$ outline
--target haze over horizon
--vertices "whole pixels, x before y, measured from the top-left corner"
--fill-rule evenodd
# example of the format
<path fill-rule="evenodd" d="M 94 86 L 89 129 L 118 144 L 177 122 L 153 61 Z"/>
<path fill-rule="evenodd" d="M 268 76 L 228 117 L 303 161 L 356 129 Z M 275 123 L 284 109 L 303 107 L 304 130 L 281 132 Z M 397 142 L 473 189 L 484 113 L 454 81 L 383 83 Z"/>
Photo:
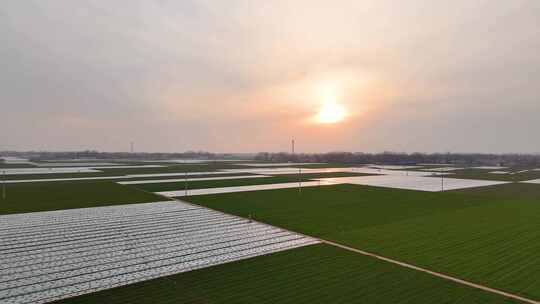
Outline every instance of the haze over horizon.
<path fill-rule="evenodd" d="M 296 138 L 298 152 L 355 151 L 538 153 L 540 148 L 536 135 L 540 130 L 540 2 L 532 0 L 502 1 L 361 1 L 138 1 L 25 1 L 7 0 L 0 8 L 0 150 L 76 150 L 127 151 L 132 140 L 137 151 L 156 152 L 176 152 L 188 150 L 231 152 L 289 151 L 291 137 Z"/>

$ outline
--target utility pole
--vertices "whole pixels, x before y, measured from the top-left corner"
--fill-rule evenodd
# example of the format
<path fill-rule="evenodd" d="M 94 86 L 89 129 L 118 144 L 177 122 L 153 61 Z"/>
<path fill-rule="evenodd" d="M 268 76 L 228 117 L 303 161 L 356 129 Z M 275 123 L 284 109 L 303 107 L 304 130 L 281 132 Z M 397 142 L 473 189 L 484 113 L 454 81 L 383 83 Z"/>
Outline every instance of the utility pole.
<path fill-rule="evenodd" d="M 295 142 L 294 137 L 291 142 L 292 148 L 292 154 L 295 154 Z"/>
<path fill-rule="evenodd" d="M 187 175 L 188 177 L 187 171 L 186 169 L 184 176 L 185 184 L 185 194 L 186 198 L 188 194 L 188 180 Z"/>
<path fill-rule="evenodd" d="M 6 198 L 6 185 L 5 174 L 5 170 L 3 170 L 3 177 L 2 181 L 3 179 L 2 186 L 2 199 L 5 200 Z"/>
<path fill-rule="evenodd" d="M 134 142 L 132 142 L 134 141 L 130 142 L 130 151 L 132 155 L 134 152 Z"/>
<path fill-rule="evenodd" d="M 299 188 L 298 189 L 300 195 L 301 193 L 301 187 L 302 189 L 301 180 L 301 168 L 299 168 L 298 175 Z"/>
<path fill-rule="evenodd" d="M 444 176 L 442 168 L 441 168 L 440 172 L 441 178 L 441 192 L 444 192 Z"/>

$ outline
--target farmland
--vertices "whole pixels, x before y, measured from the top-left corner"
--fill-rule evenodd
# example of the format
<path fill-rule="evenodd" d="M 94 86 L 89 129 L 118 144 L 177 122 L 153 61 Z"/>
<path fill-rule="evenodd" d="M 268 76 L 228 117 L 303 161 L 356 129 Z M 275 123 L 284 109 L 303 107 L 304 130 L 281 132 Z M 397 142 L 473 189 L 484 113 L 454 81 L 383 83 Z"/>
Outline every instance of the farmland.
<path fill-rule="evenodd" d="M 472 195 L 462 192 L 431 193 L 348 185 L 307 188 L 299 195 L 297 191 L 285 190 L 190 197 L 190 201 L 215 209 L 243 216 L 253 214 L 256 219 L 295 231 L 331 240 L 423 267 L 497 288 L 540 299 L 540 279 L 535 274 L 540 273 L 540 260 L 536 254 L 540 249 L 540 207 L 535 199 L 506 199 L 488 195 Z"/>
<path fill-rule="evenodd" d="M 0 214 L 7 214 L 80 208 L 88 207 L 92 207 L 132 203 L 138 203 L 165 200 L 162 197 L 133 188 L 106 181 L 93 181 L 79 182 L 75 181 L 73 182 L 44 182 L 32 183 L 10 184 L 6 184 L 6 200 L 1 200 L 0 209 Z"/>
<path fill-rule="evenodd" d="M 0 246 L 3 262 L 0 266 L 0 303 L 40 303 L 50 301 L 170 275 L 318 243 L 317 240 L 288 231 L 181 202 L 166 201 L 142 204 L 136 204 L 1 216 L 0 221 Z"/>
<path fill-rule="evenodd" d="M 195 172 L 201 172 L 214 171 L 219 168 L 229 168 L 225 166 L 221 167 L 202 165 L 172 165 L 174 166 L 155 167 L 147 168 L 149 167 L 131 168 L 98 168 L 98 170 L 102 172 L 80 173 L 76 172 L 70 173 L 59 173 L 37 174 L 22 174 L 6 176 L 6 179 L 28 179 L 51 178 L 61 178 L 84 177 L 109 176 L 118 176 L 132 174 L 147 174 L 172 173 Z"/>
<path fill-rule="evenodd" d="M 8 169 L 15 168 L 33 168 L 36 166 L 29 164 L 14 164 L 4 163 L 0 163 L 0 169 L 5 169 L 10 168 Z"/>
<path fill-rule="evenodd" d="M 162 278 L 64 300 L 56 303 L 74 304 L 107 303 L 113 304 L 122 303 L 289 303 L 452 303 L 516 303 L 505 298 L 436 278 L 426 274 L 406 269 L 326 245 L 314 245 L 307 247 L 272 254 L 267 256 L 231 263 Z"/>
<path fill-rule="evenodd" d="M 219 172 L 213 171 L 171 171 L 173 172 L 157 173 L 140 173 L 136 172 L 131 174 L 121 173 L 117 175 L 105 172 L 74 173 L 63 173 L 41 174 L 19 174 L 6 176 L 6 180 L 26 180 L 49 179 L 62 179 L 98 177 L 102 177 L 104 178 L 109 177 L 117 181 L 138 179 L 136 180 L 155 179 L 155 175 L 167 178 L 169 177 L 176 178 L 183 175 L 183 173 L 188 173 L 189 178 L 193 178 L 215 176 L 226 176 L 245 175 L 250 173 Z M 105 171 L 105 169 L 100 169 L 101 171 Z"/>
<path fill-rule="evenodd" d="M 514 174 L 499 174 L 489 173 L 495 170 L 473 169 L 463 169 L 461 170 L 452 171 L 452 178 L 475 179 L 488 180 L 511 181 L 524 181 L 529 180 L 536 179 L 540 178 L 540 171 L 536 170 L 529 170 L 522 172 L 520 172 L 525 170 L 520 169 L 508 170 Z"/>
<path fill-rule="evenodd" d="M 103 169 L 102 171 L 108 174 L 113 175 L 138 174 L 168 173 L 191 172 L 199 172 L 214 171 L 220 169 L 225 169 L 246 168 L 232 164 L 212 163 L 207 164 L 190 164 L 172 165 L 155 168 L 111 168 Z"/>
<path fill-rule="evenodd" d="M 540 250 L 540 211 L 537 202 L 540 197 L 540 185 L 520 183 L 498 184 L 476 179 L 479 168 L 459 171 L 469 174 L 470 180 L 451 179 L 458 174 L 436 179 L 416 170 L 399 171 L 400 166 L 389 166 L 378 169 L 341 166 L 331 167 L 324 164 L 298 166 L 315 168 L 300 171 L 291 166 L 261 168 L 215 163 L 211 164 L 177 164 L 160 167 L 118 168 L 99 168 L 100 172 L 9 175 L 14 182 L 6 184 L 7 196 L 0 207 L 0 215 L 19 213 L 117 205 L 135 206 L 139 203 L 164 201 L 163 196 L 152 194 L 156 191 L 168 196 L 184 195 L 185 186 L 189 191 L 186 200 L 202 206 L 287 229 L 291 233 L 297 232 L 335 242 L 468 281 L 534 299 L 540 299 L 540 282 L 534 275 L 540 271 L 540 259 L 534 254 Z M 144 299 L 142 303 L 156 299 L 161 303 L 215 303 L 237 299 L 242 302 L 284 302 L 299 303 L 332 298 L 338 302 L 403 303 L 430 303 L 434 301 L 446 303 L 507 303 L 507 299 L 424 273 L 326 245 L 316 245 L 174 275 L 164 278 L 157 277 L 179 272 L 159 272 L 148 281 L 134 280 L 130 285 L 104 290 L 121 284 L 108 285 L 104 265 L 90 265 L 104 270 L 99 292 L 63 301 L 67 303 L 119 302 Z M 94 180 L 20 183 L 17 179 L 47 179 L 59 178 L 115 177 L 111 180 Z M 199 219 L 186 217 L 168 224 L 152 223 L 151 215 L 144 224 L 169 229 L 169 225 L 182 225 L 185 220 L 198 226 Z M 141 254 L 161 265 L 159 255 L 154 257 L 144 245 L 160 241 L 152 237 L 142 241 Z M 115 263 L 125 264 L 132 256 L 123 261 L 123 252 L 95 252 L 100 256 L 116 255 Z M 20 294 L 24 279 L 33 281 L 33 273 L 27 272 L 26 277 L 12 282 Z M 292 185 L 290 189 L 258 191 L 258 185 L 269 188 L 277 188 Z M 241 192 L 213 195 L 196 195 L 204 193 L 236 191 L 248 187 Z M 129 276 L 130 267 L 146 267 L 143 262 L 139 266 L 131 265 L 121 274 Z M 240 289 L 242 280 L 249 281 L 249 290 Z M 181 258 L 170 267 L 183 269 Z M 228 277 L 228 284 L 219 284 L 219 277 Z M 40 276 L 41 283 L 52 284 L 46 277 Z M 299 180 L 310 186 L 299 190 Z M 52 289 L 43 293 L 65 292 Z M 168 291 L 171 283 L 179 287 Z M 119 237 L 132 238 L 131 234 L 124 234 Z M 309 262 L 320 266 L 308 268 Z M 82 282 L 77 288 L 87 289 Z M 173 257 L 174 253 L 158 253 Z M 322 286 L 311 291 L 310 286 Z"/>
<path fill-rule="evenodd" d="M 303 178 L 309 179 L 330 178 L 344 177 L 365 176 L 369 176 L 374 174 L 363 173 L 347 172 L 323 172 L 321 173 L 310 173 L 292 174 L 288 174 L 280 175 L 278 176 L 285 177 L 297 177 L 299 176 Z"/>
<path fill-rule="evenodd" d="M 536 184 L 520 183 L 512 183 L 510 184 L 505 184 L 501 185 L 484 187 L 467 189 L 458 190 L 452 191 L 455 193 L 460 193 L 475 196 L 495 199 L 516 200 L 531 200 L 540 201 L 540 185 Z"/>
<path fill-rule="evenodd" d="M 540 142 L 534 136 L 540 128 L 540 0 L 416 1 L 209 1 L 205 0 L 95 1 L 4 0 L 0 6 L 0 238 L 0 304 L 540 304 Z"/>
<path fill-rule="evenodd" d="M 296 177 L 280 177 L 267 177 L 244 179 L 235 179 L 204 181 L 188 181 L 187 186 L 188 189 L 216 188 L 223 187 L 230 187 L 250 185 L 268 184 L 283 183 L 303 181 L 307 181 L 309 179 Z M 138 188 L 147 191 L 156 192 L 163 191 L 182 190 L 187 184 L 183 182 L 176 182 L 172 183 L 145 184 L 135 185 Z"/>

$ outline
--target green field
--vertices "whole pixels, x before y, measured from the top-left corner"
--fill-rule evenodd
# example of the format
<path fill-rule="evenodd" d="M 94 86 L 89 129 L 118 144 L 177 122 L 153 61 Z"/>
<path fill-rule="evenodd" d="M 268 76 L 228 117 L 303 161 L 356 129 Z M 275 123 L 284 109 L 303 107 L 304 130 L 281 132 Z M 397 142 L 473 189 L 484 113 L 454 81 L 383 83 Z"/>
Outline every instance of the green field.
<path fill-rule="evenodd" d="M 235 164 L 208 163 L 210 164 L 191 164 L 169 165 L 164 167 L 142 168 L 120 168 L 98 169 L 102 171 L 111 175 L 139 174 L 166 173 L 194 172 L 200 172 L 215 171 L 221 169 L 231 169 L 246 168 L 246 167 L 234 165 Z"/>
<path fill-rule="evenodd" d="M 305 178 L 299 178 L 298 176 L 286 177 L 282 177 L 267 177 L 243 179 L 212 180 L 204 181 L 188 181 L 187 186 L 188 189 L 201 189 L 208 188 L 231 187 L 251 185 L 273 184 L 280 183 L 284 183 L 304 181 L 309 181 Z M 142 184 L 130 185 L 142 190 L 153 192 L 182 190 L 186 188 L 186 183 L 182 181 L 180 182 L 170 182 L 158 183 Z"/>
<path fill-rule="evenodd" d="M 502 185 L 441 192 L 424 192 L 354 185 L 341 185 L 303 188 L 302 192 L 291 189 L 195 196 L 183 199 L 221 211 L 258 220 L 299 232 L 344 244 L 436 271 L 534 299 L 540 299 L 540 233 L 540 185 L 512 183 Z M 127 286 L 63 301 L 69 303 L 309 303 L 315 302 L 362 303 L 509 303 L 504 299 L 424 274 L 332 247 L 318 245 Z M 7 200 L 0 199 L 0 214 L 7 214 L 158 201 L 166 199 L 148 192 L 185 189 L 184 182 L 145 184 L 123 186 L 111 181 L 72 181 L 7 184 Z M 316 173 L 283 175 L 261 178 L 203 181 L 188 181 L 188 189 L 193 189 L 295 182 L 317 178 L 368 175 L 355 173 Z M 15 178 L 34 178 L 85 177 L 111 175 L 208 171 L 236 166 L 226 164 L 198 165 L 177 165 L 161 168 L 107 169 L 102 173 L 20 175 Z M 488 171 L 467 169 L 457 173 L 479 178 Z M 219 175 L 193 176 L 188 178 L 243 175 L 247 173 L 224 173 Z"/>
<path fill-rule="evenodd" d="M 137 180 L 135 181 L 148 180 L 153 180 L 160 179 L 158 180 L 175 179 L 182 179 L 186 176 L 184 175 L 172 175 L 168 176 L 159 176 L 135 177 L 123 178 L 115 179 L 115 181 L 132 181 Z M 222 172 L 224 173 L 214 174 L 197 174 L 189 175 L 187 176 L 188 180 L 191 179 L 197 178 L 220 177 L 230 177 L 239 176 L 254 175 L 250 173 L 234 173 Z"/>
<path fill-rule="evenodd" d="M 492 169 L 481 169 L 467 168 L 450 171 L 447 171 L 452 175 L 448 175 L 448 178 L 473 179 L 485 180 L 504 181 L 512 182 L 523 181 L 531 180 L 540 178 L 540 171 L 534 171 L 529 169 L 535 169 L 533 168 L 523 168 L 522 167 L 518 168 Z M 437 174 L 441 172 L 433 171 L 425 171 L 423 170 L 444 167 L 450 167 L 452 166 L 442 165 L 440 166 L 423 166 L 420 168 L 414 168 L 406 170 L 408 171 L 417 171 Z M 496 174 L 488 173 L 494 171 L 504 171 L 509 172 L 514 174 Z M 516 173 L 524 170 L 529 170 L 529 171 L 518 173 Z"/>
<path fill-rule="evenodd" d="M 169 178 L 174 179 L 183 178 L 183 175 L 164 176 L 136 177 L 126 177 L 128 176 L 122 178 L 122 174 L 118 175 L 102 172 L 97 172 L 95 173 L 63 173 L 41 174 L 28 174 L 10 175 L 6 175 L 6 180 L 25 180 L 44 179 L 77 178 L 102 177 L 120 177 L 113 180 L 116 181 L 141 180 L 160 179 L 167 179 Z M 216 177 L 223 176 L 235 176 L 252 175 L 249 173 L 231 173 L 223 172 L 223 174 L 201 174 L 189 175 L 188 178 Z M 171 172 L 174 173 L 185 173 L 183 172 Z"/>
<path fill-rule="evenodd" d="M 488 172 L 497 171 L 499 170 L 472 169 L 465 169 L 461 170 L 452 171 L 454 174 L 447 176 L 452 178 L 473 179 L 487 180 L 508 181 L 524 181 L 536 179 L 540 179 L 540 171 L 529 171 L 521 173 L 511 174 L 491 174 Z M 500 171 L 518 172 L 524 169 L 505 169 Z"/>
<path fill-rule="evenodd" d="M 531 200 L 540 201 L 540 184 L 520 183 L 512 183 L 508 184 L 504 184 L 500 185 L 465 189 L 459 190 L 453 190 L 452 192 L 487 198 L 491 198 L 513 200 Z"/>
<path fill-rule="evenodd" d="M 11 169 L 16 168 L 34 168 L 37 166 L 30 164 L 12 164 L 0 163 L 0 174 L 2 168 L 6 169 L 7 168 Z"/>
<path fill-rule="evenodd" d="M 184 173 L 185 171 L 175 171 L 169 172 L 144 173 L 138 172 L 125 172 L 121 173 L 117 172 L 114 174 L 110 172 L 103 172 L 81 173 L 61 173 L 39 174 L 22 174 L 6 175 L 6 180 L 19 180 L 42 179 L 72 178 L 104 177 L 120 177 L 129 174 L 166 174 L 170 173 L 173 174 Z M 250 173 L 233 173 L 223 172 L 223 174 L 204 174 L 190 175 L 189 178 L 208 177 L 226 176 L 243 175 L 250 175 Z M 171 176 L 149 177 L 128 177 L 115 179 L 116 181 L 125 180 L 140 180 L 153 179 L 160 178 L 158 179 L 175 178 L 183 178 L 179 175 L 177 176 Z M 198 171 L 186 171 L 191 173 L 198 172 Z M 199 171 L 202 173 L 206 172 L 208 171 Z M 120 170 L 119 168 L 114 170 Z M 0 178 L 2 177 L 0 174 Z"/>
<path fill-rule="evenodd" d="M 91 177 L 114 176 L 119 176 L 131 174 L 155 174 L 172 173 L 195 172 L 202 172 L 215 171 L 221 169 L 246 168 L 244 167 L 240 167 L 230 164 L 214 164 L 195 164 L 175 165 L 171 165 L 163 167 L 141 168 L 106 168 L 108 169 L 96 168 L 103 172 L 83 173 L 61 173 L 39 174 L 22 174 L 6 175 L 6 179 L 10 180 L 31 179 L 62 178 Z M 224 174 L 228 174 L 225 171 Z"/>
<path fill-rule="evenodd" d="M 49 182 L 6 184 L 6 191 L 7 196 L 5 200 L 0 197 L 0 214 L 8 214 L 41 211 L 45 211 L 78 208 L 103 206 L 121 204 L 137 203 L 166 200 L 165 198 L 133 188 L 106 181 L 95 181 L 89 182 Z"/>
<path fill-rule="evenodd" d="M 187 200 L 215 209 L 242 216 L 253 215 L 255 219 L 292 230 L 334 241 L 468 280 L 533 298 L 540 299 L 540 249 L 540 205 L 537 199 L 498 198 L 497 191 L 492 195 L 476 195 L 460 192 L 432 193 L 351 185 L 305 188 L 301 195 L 291 189 L 189 197 Z"/>
<path fill-rule="evenodd" d="M 38 174 L 21 174 L 7 175 L 5 176 L 6 180 L 24 180 L 45 179 L 69 178 L 80 178 L 95 177 L 99 177 L 114 176 L 114 175 L 102 172 L 93 172 L 89 173 L 60 173 Z"/>
<path fill-rule="evenodd" d="M 270 177 L 235 179 L 198 181 L 188 180 L 187 185 L 187 189 L 198 189 L 211 188 L 230 187 L 252 185 L 275 184 L 277 183 L 304 182 L 317 178 L 341 177 L 348 176 L 364 176 L 368 174 L 346 173 L 324 173 L 318 174 L 285 175 L 279 175 Z M 130 185 L 143 190 L 152 192 L 181 190 L 186 188 L 186 184 L 184 181 L 170 182 Z"/>
<path fill-rule="evenodd" d="M 462 303 L 517 303 L 502 297 L 474 289 L 418 272 L 326 245 L 315 245 L 194 271 L 139 283 L 56 302 L 58 303 L 75 304 L 106 303 L 110 304 L 129 303 L 289 303 L 379 303 L 383 304 L 412 303 Z"/>

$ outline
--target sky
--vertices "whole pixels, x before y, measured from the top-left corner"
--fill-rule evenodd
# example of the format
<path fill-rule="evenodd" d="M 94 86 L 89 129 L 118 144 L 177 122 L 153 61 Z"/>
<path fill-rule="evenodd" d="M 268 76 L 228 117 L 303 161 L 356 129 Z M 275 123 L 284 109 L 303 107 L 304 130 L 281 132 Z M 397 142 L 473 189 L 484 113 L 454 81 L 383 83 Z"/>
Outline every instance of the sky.
<path fill-rule="evenodd" d="M 137 152 L 181 152 L 187 150 L 230 152 L 289 151 L 291 138 L 295 138 L 297 152 L 351 151 L 539 153 L 540 146 L 540 2 L 536 0 L 455 0 L 411 0 L 407 1 L 377 0 L 220 1 L 54 0 L 3 0 L 0 9 L 0 150 L 73 150 L 128 151 L 133 141 Z M 330 123 L 320 117 L 330 115 Z"/>

